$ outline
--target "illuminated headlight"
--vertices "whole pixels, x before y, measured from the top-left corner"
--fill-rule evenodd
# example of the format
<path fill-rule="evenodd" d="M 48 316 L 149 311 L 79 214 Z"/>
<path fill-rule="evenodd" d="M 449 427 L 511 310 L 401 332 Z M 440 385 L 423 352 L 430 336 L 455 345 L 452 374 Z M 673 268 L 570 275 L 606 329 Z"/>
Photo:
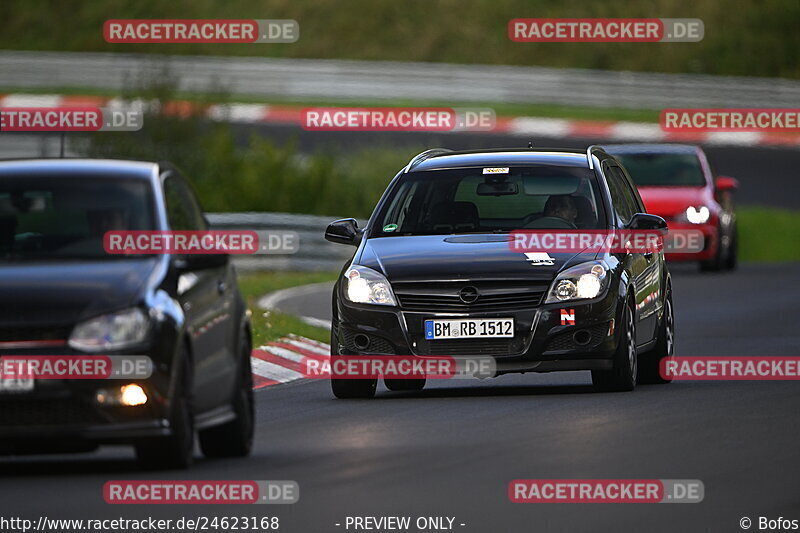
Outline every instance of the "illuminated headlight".
<path fill-rule="evenodd" d="M 591 261 L 571 267 L 558 275 L 551 286 L 545 303 L 557 303 L 571 300 L 588 299 L 596 298 L 604 292 L 608 285 L 610 279 L 608 275 L 609 267 L 604 261 Z"/>
<path fill-rule="evenodd" d="M 708 207 L 703 205 L 698 207 L 693 206 L 689 206 L 686 210 L 684 214 L 685 217 L 688 222 L 694 224 L 702 224 L 708 221 L 710 217 L 710 211 Z"/>
<path fill-rule="evenodd" d="M 352 302 L 357 303 L 396 306 L 396 300 L 388 280 L 379 273 L 371 269 L 361 266 L 353 266 L 345 272 L 345 284 L 344 291 L 347 299 Z"/>
<path fill-rule="evenodd" d="M 146 339 L 149 328 L 149 320 L 143 311 L 137 307 L 104 315 L 87 320 L 76 325 L 68 341 L 69 346 L 80 351 L 96 352 L 116 350 L 142 343 Z"/>

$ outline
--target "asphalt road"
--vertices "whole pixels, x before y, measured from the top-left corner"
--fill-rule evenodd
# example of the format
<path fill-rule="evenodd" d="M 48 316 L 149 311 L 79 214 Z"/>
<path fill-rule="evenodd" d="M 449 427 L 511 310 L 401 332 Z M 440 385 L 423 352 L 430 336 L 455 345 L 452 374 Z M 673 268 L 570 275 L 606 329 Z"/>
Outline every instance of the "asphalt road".
<path fill-rule="evenodd" d="M 0 459 L 2 516 L 74 518 L 225 515 L 280 516 L 282 532 L 342 532 L 346 516 L 396 514 L 408 516 L 453 516 L 456 531 L 487 533 L 553 531 L 679 531 L 694 532 L 739 531 L 740 517 L 800 518 L 800 427 L 796 423 L 800 386 L 797 382 L 678 382 L 664 386 L 642 386 L 632 393 L 599 394 L 592 391 L 587 373 L 506 376 L 488 381 L 436 382 L 421 393 L 390 393 L 381 388 L 373 401 L 334 401 L 326 382 L 302 382 L 259 390 L 257 448 L 248 460 L 200 461 L 188 472 L 148 472 L 138 470 L 130 450 L 109 448 L 92 455 Z M 674 268 L 678 355 L 797 355 L 800 338 L 794 314 L 800 294 L 800 265 L 745 266 L 735 274 L 702 275 L 689 268 Z M 293 479 L 300 483 L 300 502 L 290 506 L 109 506 L 102 501 L 102 486 L 109 479 Z M 705 483 L 705 500 L 697 504 L 511 504 L 506 495 L 508 482 L 517 478 L 624 478 L 699 479 Z M 326 318 L 328 292 L 324 287 L 300 306 L 303 314 Z"/>

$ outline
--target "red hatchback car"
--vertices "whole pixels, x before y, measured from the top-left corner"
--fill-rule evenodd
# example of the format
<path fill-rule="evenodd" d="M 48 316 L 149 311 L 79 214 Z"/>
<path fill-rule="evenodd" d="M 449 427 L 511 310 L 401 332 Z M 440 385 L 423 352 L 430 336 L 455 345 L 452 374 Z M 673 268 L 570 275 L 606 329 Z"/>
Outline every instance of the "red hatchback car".
<path fill-rule="evenodd" d="M 705 154 L 700 147 L 689 145 L 665 144 L 625 144 L 604 146 L 607 152 L 620 160 L 637 186 L 648 212 L 660 216 L 666 220 L 670 230 L 683 229 L 701 230 L 704 237 L 703 251 L 695 254 L 667 254 L 668 259 L 674 261 L 699 261 L 701 271 L 735 270 L 737 263 L 737 234 L 733 195 L 738 186 L 737 180 L 724 176 L 715 177 Z"/>

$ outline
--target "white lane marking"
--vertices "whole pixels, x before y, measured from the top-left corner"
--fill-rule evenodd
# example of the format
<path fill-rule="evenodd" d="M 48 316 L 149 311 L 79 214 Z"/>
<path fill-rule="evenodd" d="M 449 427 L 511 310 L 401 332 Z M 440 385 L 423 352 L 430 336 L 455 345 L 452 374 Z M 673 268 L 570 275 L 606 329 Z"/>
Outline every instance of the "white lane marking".
<path fill-rule="evenodd" d="M 667 135 L 663 132 L 658 124 L 631 122 L 627 122 L 621 121 L 612 125 L 610 134 L 613 138 L 621 140 L 661 140 Z"/>
<path fill-rule="evenodd" d="M 284 383 L 305 377 L 300 373 L 276 364 L 252 357 L 252 369 L 253 373 L 261 377 Z"/>
<path fill-rule="evenodd" d="M 312 352 L 317 354 L 326 356 L 330 355 L 330 347 L 326 349 L 294 339 L 286 339 L 284 342 Z"/>
<path fill-rule="evenodd" d="M 266 345 L 258 349 L 264 351 L 276 356 L 295 362 L 302 362 L 307 357 L 302 354 L 281 347 Z"/>
<path fill-rule="evenodd" d="M 240 104 L 232 103 L 230 104 L 217 104 L 209 107 L 207 113 L 209 117 L 215 120 L 224 120 L 246 122 L 254 122 L 264 120 L 270 107 L 268 105 L 256 104 Z"/>
<path fill-rule="evenodd" d="M 3 105 L 5 107 L 59 107 L 62 100 L 62 95 L 39 95 L 17 94 L 9 94 L 4 98 Z"/>
<path fill-rule="evenodd" d="M 508 132 L 520 135 L 538 135 L 559 137 L 568 135 L 571 128 L 571 122 L 564 119 L 558 119 L 531 117 L 517 117 L 509 121 Z"/>
<path fill-rule="evenodd" d="M 309 325 L 326 329 L 330 330 L 332 326 L 332 322 L 329 320 L 322 319 L 311 317 L 302 316 L 297 318 L 301 319 L 300 320 Z"/>

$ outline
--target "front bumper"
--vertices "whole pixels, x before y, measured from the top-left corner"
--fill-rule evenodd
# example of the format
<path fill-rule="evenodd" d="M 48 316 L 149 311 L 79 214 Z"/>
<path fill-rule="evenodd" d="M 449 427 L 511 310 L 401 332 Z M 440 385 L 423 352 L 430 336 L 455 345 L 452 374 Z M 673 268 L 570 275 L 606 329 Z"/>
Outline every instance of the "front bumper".
<path fill-rule="evenodd" d="M 541 305 L 513 310 L 460 313 L 429 313 L 417 311 L 407 311 L 402 308 L 354 304 L 337 297 L 337 314 L 336 347 L 340 355 L 411 355 L 417 357 L 441 356 L 464 357 L 487 356 L 494 358 L 498 374 L 513 372 L 538 372 L 610 369 L 613 365 L 612 358 L 617 346 L 617 336 L 614 326 L 618 321 L 620 309 L 617 295 L 611 289 L 604 297 L 578 302 Z M 424 321 L 433 318 L 514 318 L 514 338 L 437 340 L 425 340 Z M 562 317 L 562 309 L 574 317 L 574 323 Z M 364 338 L 368 339 L 368 346 L 364 347 Z"/>
<path fill-rule="evenodd" d="M 701 232 L 703 240 L 702 245 L 702 251 L 695 253 L 666 253 L 665 258 L 670 262 L 705 261 L 715 258 L 719 244 L 719 231 L 716 222 L 701 224 L 682 224 L 671 221 L 668 222 L 669 231 L 680 231 L 691 230 Z"/>
<path fill-rule="evenodd" d="M 152 344 L 128 351 L 118 351 L 104 355 L 149 355 L 153 363 L 152 373 L 148 379 L 36 379 L 32 391 L 20 392 L 0 392 L 0 453 L 38 452 L 55 451 L 102 444 L 135 443 L 142 439 L 169 435 L 171 430 L 168 422 L 169 402 L 172 378 L 172 355 L 176 347 L 170 339 L 158 337 Z M 129 383 L 140 384 L 149 398 L 147 403 L 140 406 L 124 406 L 103 404 L 97 398 L 99 390 L 111 391 Z M 0 352 L 0 357 L 13 355 L 22 356 L 53 355 L 61 356 L 88 355 L 65 346 L 54 349 L 41 348 Z"/>

